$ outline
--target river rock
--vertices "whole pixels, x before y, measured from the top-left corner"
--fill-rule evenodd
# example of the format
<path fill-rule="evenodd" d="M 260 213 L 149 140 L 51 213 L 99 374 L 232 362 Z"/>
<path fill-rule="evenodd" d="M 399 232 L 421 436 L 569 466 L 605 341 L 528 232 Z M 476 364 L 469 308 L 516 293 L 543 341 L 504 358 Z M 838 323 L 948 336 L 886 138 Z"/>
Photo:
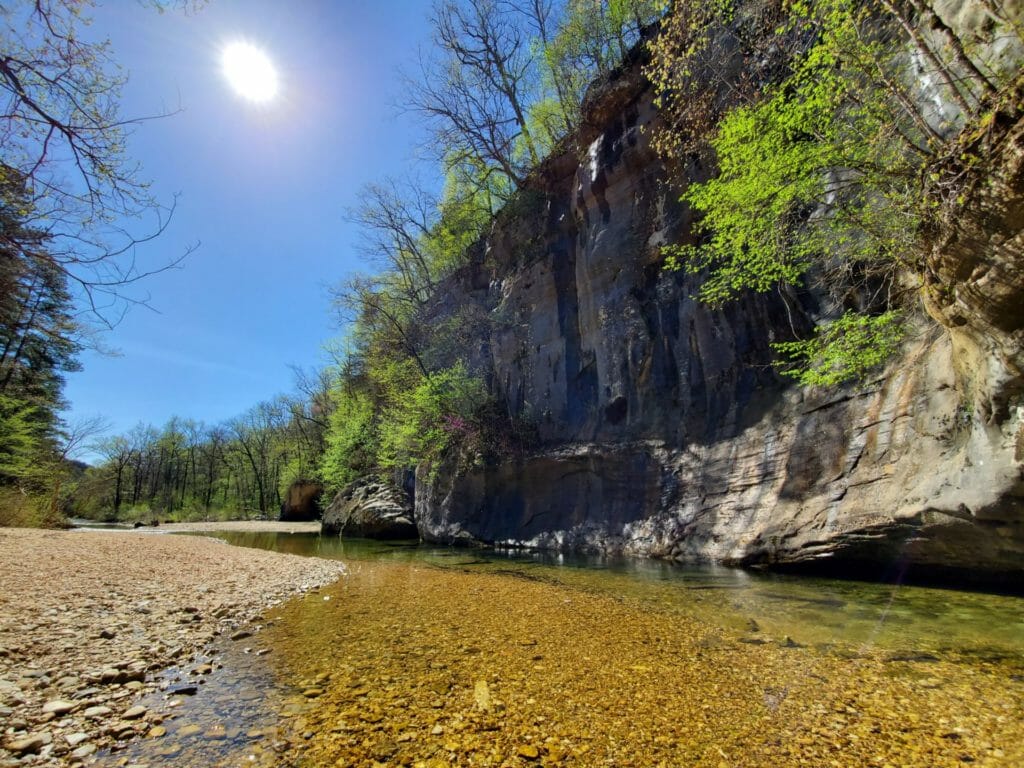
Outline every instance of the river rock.
<path fill-rule="evenodd" d="M 62 700 L 52 700 L 45 703 L 42 708 L 43 713 L 51 713 L 57 716 L 65 715 L 75 710 L 79 705 L 78 703 Z"/>
<path fill-rule="evenodd" d="M 8 680 L 0 679 L 0 700 L 6 703 L 20 703 L 24 701 L 24 694 L 18 685 Z"/>
<path fill-rule="evenodd" d="M 93 743 L 86 743 L 71 752 L 70 757 L 80 759 L 87 757 L 95 752 L 97 748 Z"/>
<path fill-rule="evenodd" d="M 35 733 L 20 737 L 7 742 L 6 747 L 9 751 L 16 755 L 33 754 L 37 753 L 52 740 L 49 734 L 41 734 Z"/>
<path fill-rule="evenodd" d="M 118 740 L 126 740 L 132 738 L 135 734 L 135 729 L 133 723 L 123 722 L 117 722 L 109 727 L 108 732 Z"/>
<path fill-rule="evenodd" d="M 521 757 L 527 760 L 535 760 L 539 758 L 540 754 L 538 748 L 532 745 L 520 745 L 517 750 L 517 754 Z"/>
<path fill-rule="evenodd" d="M 119 668 L 111 667 L 103 670 L 100 674 L 100 682 L 104 684 L 122 684 L 131 681 L 140 681 L 144 679 L 145 675 L 144 670 L 137 667 L 133 668 Z"/>
<path fill-rule="evenodd" d="M 489 687 L 486 681 L 481 679 L 476 681 L 474 687 L 474 699 L 477 709 L 486 712 L 491 708 L 491 696 Z"/>
<path fill-rule="evenodd" d="M 324 512 L 321 530 L 322 535 L 334 535 L 381 539 L 411 539 L 419 537 L 414 518 L 413 506 L 408 494 L 394 485 L 375 478 L 360 478 L 347 486 L 338 493 Z"/>

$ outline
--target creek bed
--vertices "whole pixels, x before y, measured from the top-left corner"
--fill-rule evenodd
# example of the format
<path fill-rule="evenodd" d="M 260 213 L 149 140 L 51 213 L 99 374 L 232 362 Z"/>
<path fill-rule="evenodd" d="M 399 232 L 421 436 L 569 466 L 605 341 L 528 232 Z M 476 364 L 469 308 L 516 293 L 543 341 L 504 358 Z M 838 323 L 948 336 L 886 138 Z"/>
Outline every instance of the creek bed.
<path fill-rule="evenodd" d="M 514 555 L 270 533 L 220 535 L 233 544 L 344 559 L 351 573 L 333 586 L 275 608 L 248 650 L 236 644 L 194 697 L 184 697 L 163 737 L 139 740 L 109 761 L 154 765 L 489 765 L 925 766 L 1024 765 L 1024 600 L 999 595 L 804 578 L 760 576 L 723 568 L 686 569 L 657 562 Z"/>

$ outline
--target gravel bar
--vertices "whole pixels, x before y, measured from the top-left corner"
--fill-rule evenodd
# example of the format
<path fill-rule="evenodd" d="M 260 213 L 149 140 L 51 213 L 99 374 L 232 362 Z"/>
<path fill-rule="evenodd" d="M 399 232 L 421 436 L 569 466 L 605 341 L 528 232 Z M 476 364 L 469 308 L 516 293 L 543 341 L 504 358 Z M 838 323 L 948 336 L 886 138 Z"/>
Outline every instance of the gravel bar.
<path fill-rule="evenodd" d="M 257 633 L 263 611 L 291 597 L 332 583 L 347 572 L 340 562 L 237 547 L 211 538 L 124 532 L 93 532 L 0 528 L 0 766 L 88 764 L 97 751 L 145 734 L 158 727 L 165 714 L 146 710 L 135 703 L 158 686 L 156 678 L 161 670 L 191 662 L 216 639 Z"/>

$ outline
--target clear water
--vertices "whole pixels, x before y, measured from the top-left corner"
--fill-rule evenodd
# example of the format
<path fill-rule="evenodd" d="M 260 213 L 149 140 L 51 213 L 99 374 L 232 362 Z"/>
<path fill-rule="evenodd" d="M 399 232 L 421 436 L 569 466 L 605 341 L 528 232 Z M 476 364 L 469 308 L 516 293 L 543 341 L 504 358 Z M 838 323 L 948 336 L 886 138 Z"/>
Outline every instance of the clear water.
<path fill-rule="evenodd" d="M 706 638 L 676 664 L 731 664 L 744 647 L 763 654 L 750 657 L 752 663 L 779 663 L 764 700 L 792 686 L 793 713 L 817 706 L 846 684 L 865 696 L 852 709 L 874 711 L 878 725 L 848 743 L 847 750 L 872 742 L 871 750 L 842 758 L 838 764 L 863 764 L 863 754 L 891 748 L 890 759 L 879 762 L 905 765 L 945 765 L 944 745 L 983 765 L 1017 765 L 1014 749 L 1024 732 L 1024 598 L 914 586 L 770 575 L 720 567 L 684 567 L 647 559 L 568 556 L 437 547 L 415 543 L 322 538 L 314 534 L 218 532 L 206 534 L 240 546 L 342 560 L 350 566 L 354 590 L 343 583 L 281 612 L 277 625 L 262 633 L 249 650 L 229 643 L 215 651 L 222 668 L 206 680 L 197 695 L 179 698 L 166 736 L 140 740 L 100 762 L 110 766 L 125 760 L 144 765 L 254 766 L 334 764 L 336 755 L 347 756 L 338 764 L 364 764 L 353 756 L 377 738 L 380 724 L 330 725 L 343 722 L 353 711 L 336 693 L 366 684 L 373 700 L 375 675 L 403 708 L 410 691 L 422 690 L 426 677 L 443 673 L 430 666 L 408 673 L 405 664 L 390 667 L 396 636 L 412 644 L 417 632 L 428 637 L 420 648 L 427 655 L 437 652 L 443 636 L 453 645 L 440 653 L 445 665 L 458 664 L 476 624 L 457 629 L 458 613 L 430 628 L 430 609 L 420 613 L 419 597 L 392 615 L 376 606 L 388 602 L 375 588 L 417 594 L 423 570 L 479 575 L 512 585 L 531 581 L 555 588 L 544 593 L 556 602 L 571 603 L 581 591 L 624 608 L 625 616 L 660 616 L 659 626 L 701 626 Z M 758 693 L 734 721 L 747 724 L 745 735 L 729 736 L 727 717 L 716 733 L 751 751 L 743 764 L 791 764 L 776 754 L 759 763 L 756 742 L 763 728 L 749 725 L 765 709 Z M 302 696 L 319 671 L 358 676 L 359 682 L 341 683 L 321 700 Z M 629 666 L 630 674 L 612 683 L 642 686 L 630 694 L 636 707 L 646 696 L 662 695 L 656 678 L 644 689 L 647 664 Z M 915 740 L 903 734 L 909 709 L 929 724 Z M 689 746 L 704 757 L 692 763 L 717 765 L 719 747 Z M 421 722 L 416 740 L 401 746 L 420 749 L 431 739 Z M 345 747 L 330 740 L 358 732 L 360 747 Z M 658 748 L 655 743 L 637 744 L 652 764 Z M 447 701 L 472 701 L 471 693 L 455 688 Z M 305 748 L 331 762 L 296 758 Z M 465 656 L 482 664 L 498 664 L 497 657 Z M 257 657 L 259 642 L 271 643 L 272 653 Z M 961 741 L 948 742 L 954 726 L 965 731 Z M 793 726 L 794 738 L 803 738 L 811 726 Z M 823 732 L 814 732 L 809 750 L 824 742 Z M 434 608 L 439 616 L 452 601 L 451 595 Z M 686 745 L 686 724 L 673 736 Z M 622 755 L 602 758 L 602 764 L 619 764 Z M 597 764 L 596 756 L 582 757 L 580 764 Z M 597 702 L 618 695 L 612 687 Z M 822 672 L 818 686 L 808 669 Z M 523 677 L 523 685 L 544 681 Z M 506 731 L 516 733 L 511 716 Z"/>
<path fill-rule="evenodd" d="M 212 535 L 237 545 L 353 562 L 372 561 L 420 563 L 431 567 L 504 574 L 512 578 L 532 578 L 611 595 L 658 609 L 685 613 L 731 630 L 749 630 L 754 622 L 762 634 L 808 644 L 887 649 L 895 653 L 907 652 L 1018 656 L 1024 661 L 1024 598 L 936 588 L 761 573 L 715 566 L 686 566 L 650 559 L 447 548 L 411 542 L 391 542 L 325 537 L 311 534 L 219 532 Z"/>

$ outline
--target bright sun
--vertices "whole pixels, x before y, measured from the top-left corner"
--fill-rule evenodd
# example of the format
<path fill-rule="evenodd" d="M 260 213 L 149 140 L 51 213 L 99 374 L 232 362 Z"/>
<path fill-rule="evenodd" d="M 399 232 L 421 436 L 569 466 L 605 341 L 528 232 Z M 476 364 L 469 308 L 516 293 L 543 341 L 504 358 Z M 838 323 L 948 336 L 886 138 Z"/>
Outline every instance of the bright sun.
<path fill-rule="evenodd" d="M 222 56 L 222 69 L 226 78 L 234 90 L 244 98 L 257 103 L 267 102 L 275 96 L 278 90 L 278 78 L 277 73 L 269 57 L 260 49 L 248 43 L 236 42 L 228 45 L 224 50 Z"/>

